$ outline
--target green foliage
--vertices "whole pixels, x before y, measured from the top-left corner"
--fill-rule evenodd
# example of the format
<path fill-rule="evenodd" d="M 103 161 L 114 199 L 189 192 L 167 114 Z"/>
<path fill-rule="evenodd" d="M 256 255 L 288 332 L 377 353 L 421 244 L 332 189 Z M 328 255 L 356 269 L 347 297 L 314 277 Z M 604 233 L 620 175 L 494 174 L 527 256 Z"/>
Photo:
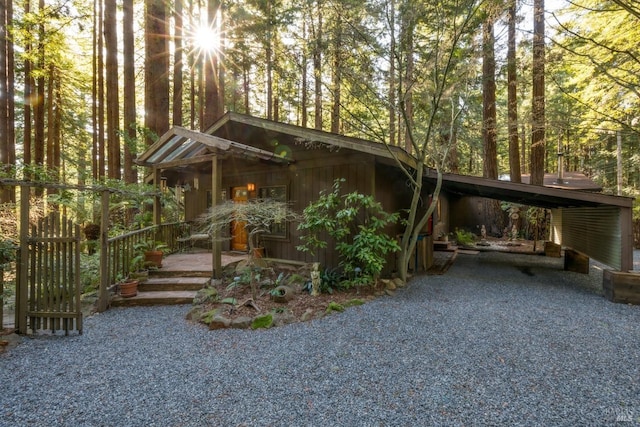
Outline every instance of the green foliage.
<path fill-rule="evenodd" d="M 100 254 L 97 252 L 90 255 L 81 253 L 80 258 L 80 280 L 82 292 L 85 293 L 97 290 L 99 288 L 100 276 Z"/>
<path fill-rule="evenodd" d="M 325 312 L 328 314 L 335 311 L 336 312 L 343 312 L 346 308 L 342 305 L 333 301 L 330 301 L 328 305 Z"/>
<path fill-rule="evenodd" d="M 458 244 L 459 245 L 466 246 L 473 245 L 475 241 L 475 235 L 472 233 L 464 230 L 456 229 L 454 233 L 455 234 L 455 238 Z"/>
<path fill-rule="evenodd" d="M 15 260 L 17 247 L 12 240 L 6 239 L 0 239 L 0 266 L 7 264 Z"/>
<path fill-rule="evenodd" d="M 371 196 L 353 192 L 345 195 L 341 195 L 341 186 L 345 179 L 336 179 L 331 192 L 321 191 L 317 201 L 311 203 L 303 211 L 303 220 L 297 228 L 303 232 L 301 238 L 302 244 L 298 246 L 298 250 L 313 253 L 316 249 L 328 247 L 322 235 L 326 231 L 336 242 L 336 248 L 340 256 L 342 269 L 353 278 L 357 276 L 365 277 L 367 282 L 373 281 L 383 269 L 386 255 L 398 251 L 400 248 L 396 241 L 384 232 L 385 228 L 398 222 L 399 213 L 388 214 L 384 211 L 380 203 Z M 362 274 L 354 274 L 359 268 Z"/>
<path fill-rule="evenodd" d="M 165 251 L 169 246 L 165 243 L 160 241 L 148 240 L 144 240 L 146 241 L 141 241 L 134 244 L 134 249 L 139 252 L 146 252 Z"/>
<path fill-rule="evenodd" d="M 220 309 L 214 309 L 207 312 L 202 313 L 200 319 L 203 323 L 208 324 L 210 324 L 216 316 L 220 313 Z"/>
<path fill-rule="evenodd" d="M 236 298 L 231 297 L 227 297 L 227 298 L 222 299 L 219 301 L 223 304 L 233 305 L 233 306 L 237 305 L 237 301 Z"/>
<path fill-rule="evenodd" d="M 253 321 L 251 325 L 251 328 L 255 330 L 256 329 L 264 329 L 269 328 L 272 326 L 273 322 L 273 314 L 269 313 L 261 316 L 257 316 Z"/>

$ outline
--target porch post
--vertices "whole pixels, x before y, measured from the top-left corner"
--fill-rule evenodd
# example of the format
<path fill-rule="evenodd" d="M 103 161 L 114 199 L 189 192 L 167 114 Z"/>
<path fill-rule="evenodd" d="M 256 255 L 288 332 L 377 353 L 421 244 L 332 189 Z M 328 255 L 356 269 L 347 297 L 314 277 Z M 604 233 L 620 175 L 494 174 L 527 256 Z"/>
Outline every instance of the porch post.
<path fill-rule="evenodd" d="M 159 194 L 154 194 L 153 217 L 153 221 L 154 225 L 161 225 L 161 202 Z M 153 171 L 153 184 L 156 192 L 160 191 L 161 173 L 160 169 L 154 166 Z"/>
<path fill-rule="evenodd" d="M 212 157 L 212 193 L 211 191 L 212 199 L 212 206 L 216 206 L 220 202 L 221 192 L 220 188 L 222 177 L 222 168 L 218 161 L 217 155 Z M 220 233 L 217 229 L 212 237 L 212 257 L 213 277 L 217 278 L 221 277 L 222 268 L 221 267 L 221 248 Z"/>
<path fill-rule="evenodd" d="M 100 235 L 100 275 L 99 294 L 97 310 L 98 312 L 102 312 L 106 311 L 109 305 L 109 293 L 108 289 L 110 285 L 109 268 L 108 259 L 109 255 L 108 250 L 108 238 L 109 216 L 109 201 L 110 195 L 109 190 L 102 190 L 101 199 L 101 206 L 102 210 L 101 214 Z"/>

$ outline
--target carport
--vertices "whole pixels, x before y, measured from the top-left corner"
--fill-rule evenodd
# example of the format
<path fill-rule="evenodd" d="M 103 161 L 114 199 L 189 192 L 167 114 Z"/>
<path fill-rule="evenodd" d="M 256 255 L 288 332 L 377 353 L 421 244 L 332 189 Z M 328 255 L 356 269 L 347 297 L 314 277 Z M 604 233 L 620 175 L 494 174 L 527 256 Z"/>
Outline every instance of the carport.
<path fill-rule="evenodd" d="M 627 272 L 633 269 L 633 244 L 632 215 L 633 199 L 584 191 L 508 182 L 477 177 L 452 174 L 443 174 L 442 191 L 461 196 L 475 196 L 550 209 L 552 217 L 551 232 L 551 240 L 556 243 L 583 253 L 592 258 L 621 272 Z M 426 179 L 434 184 L 437 177 L 435 171 L 430 170 Z"/>

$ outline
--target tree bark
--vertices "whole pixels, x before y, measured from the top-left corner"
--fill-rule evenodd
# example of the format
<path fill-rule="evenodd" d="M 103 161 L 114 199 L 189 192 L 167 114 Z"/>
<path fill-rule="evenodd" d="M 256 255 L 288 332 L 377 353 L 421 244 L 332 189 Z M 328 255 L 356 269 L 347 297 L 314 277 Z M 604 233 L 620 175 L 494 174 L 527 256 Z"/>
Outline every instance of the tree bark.
<path fill-rule="evenodd" d="M 107 120 L 108 175 L 109 179 L 121 179 L 120 139 L 119 110 L 119 86 L 117 33 L 116 35 L 117 26 L 116 13 L 117 15 L 116 0 L 105 0 L 105 29 L 104 33 L 105 37 L 106 56 Z"/>
<path fill-rule="evenodd" d="M 133 162 L 137 154 L 137 127 L 135 87 L 135 63 L 134 26 L 133 0 L 123 0 L 123 72 L 124 76 L 123 81 L 123 109 L 125 142 L 124 147 L 124 179 L 125 183 L 133 183 L 137 182 L 137 169 Z"/>
<path fill-rule="evenodd" d="M 204 71 L 205 87 L 205 96 L 203 122 L 201 124 L 201 129 L 204 130 L 213 124 L 222 114 L 221 107 L 221 96 L 219 76 L 220 76 L 218 52 L 212 52 L 209 57 L 205 57 Z M 208 0 L 208 25 L 216 31 L 219 31 L 218 15 L 220 4 L 220 0 Z"/>
<path fill-rule="evenodd" d="M 314 32 L 314 43 L 313 62 L 315 86 L 315 129 L 322 130 L 323 125 L 322 114 L 322 57 L 323 35 L 323 21 L 321 0 L 317 0 L 317 27 Z"/>
<path fill-rule="evenodd" d="M 340 131 L 340 120 L 342 75 L 341 71 L 342 67 L 342 51 L 341 46 L 343 42 L 342 37 L 342 21 L 340 11 L 337 11 L 335 18 L 333 41 L 333 67 L 332 78 L 333 98 L 331 116 L 331 132 L 338 134 Z"/>
<path fill-rule="evenodd" d="M 165 133 L 169 128 L 169 58 L 166 2 L 162 0 L 146 0 L 145 33 L 145 109 L 146 113 L 145 120 L 145 127 L 158 137 Z M 154 138 L 150 137 L 146 139 L 149 145 L 154 142 Z"/>
<path fill-rule="evenodd" d="M 174 22 L 174 27 L 175 27 L 173 40 L 174 42 L 174 65 L 173 82 L 174 86 L 173 91 L 173 126 L 182 126 L 183 116 L 182 112 L 183 82 L 183 45 L 182 41 L 183 35 L 183 17 L 182 19 L 183 11 L 182 0 L 175 1 Z"/>
<path fill-rule="evenodd" d="M 302 29 L 303 41 L 301 55 L 301 101 L 300 105 L 301 117 L 301 127 L 306 128 L 308 125 L 308 74 L 307 70 L 308 62 L 307 54 L 308 52 L 306 40 L 307 40 L 307 20 L 306 15 L 303 18 Z"/>
<path fill-rule="evenodd" d="M 390 44 L 389 67 L 389 75 L 388 79 L 389 91 L 388 95 L 389 99 L 389 105 L 388 109 L 389 119 L 389 145 L 396 145 L 396 123 L 397 117 L 396 98 L 397 100 L 396 91 L 396 41 L 395 34 L 396 30 L 395 25 L 395 19 L 396 11 L 395 0 L 389 0 L 388 17 L 390 29 Z"/>
<path fill-rule="evenodd" d="M 533 80 L 532 121 L 532 139 L 530 160 L 531 164 L 531 178 L 530 183 L 534 185 L 544 185 L 545 141 L 545 47 L 544 0 L 534 0 L 534 25 L 533 48 L 533 62 L 532 66 Z"/>
<path fill-rule="evenodd" d="M 483 24 L 483 133 L 483 145 L 484 149 L 483 158 L 483 175 L 485 178 L 498 179 L 497 156 L 496 123 L 496 94 L 495 71 L 495 58 L 494 47 L 495 43 L 494 32 L 493 17 L 489 16 Z"/>
<path fill-rule="evenodd" d="M 521 183 L 521 171 L 518 132 L 517 80 L 516 53 L 516 0 L 509 0 L 508 17 L 508 41 L 507 64 L 508 98 L 508 128 L 509 150 L 510 182 Z"/>
<path fill-rule="evenodd" d="M 95 155 L 97 158 L 97 179 L 105 178 L 106 166 L 105 162 L 106 156 L 105 131 L 105 93 L 104 70 L 104 39 L 103 35 L 104 25 L 104 19 L 103 0 L 97 0 L 98 4 L 98 29 L 97 33 L 98 43 L 97 68 L 97 97 L 98 101 L 96 123 L 98 137 L 97 142 L 97 152 Z"/>

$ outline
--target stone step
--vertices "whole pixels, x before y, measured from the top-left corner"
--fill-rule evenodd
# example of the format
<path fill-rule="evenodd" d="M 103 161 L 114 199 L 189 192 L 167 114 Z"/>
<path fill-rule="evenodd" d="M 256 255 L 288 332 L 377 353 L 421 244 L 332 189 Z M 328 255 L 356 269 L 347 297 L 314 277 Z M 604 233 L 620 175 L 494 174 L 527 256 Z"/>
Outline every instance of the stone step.
<path fill-rule="evenodd" d="M 196 291 L 203 288 L 208 283 L 210 279 L 209 277 L 160 277 L 150 276 L 150 278 L 144 282 L 139 284 L 138 288 L 140 292 L 155 291 Z"/>
<path fill-rule="evenodd" d="M 162 268 L 155 270 L 149 270 L 149 278 L 188 277 L 199 277 L 212 278 L 212 270 L 191 270 L 187 271 L 177 270 L 167 270 Z"/>
<path fill-rule="evenodd" d="M 153 291 L 141 292 L 140 290 L 136 296 L 128 298 L 123 298 L 119 296 L 115 296 L 111 301 L 111 306 L 114 307 L 150 306 L 155 305 L 168 305 L 191 304 L 197 292 L 195 291 Z"/>

